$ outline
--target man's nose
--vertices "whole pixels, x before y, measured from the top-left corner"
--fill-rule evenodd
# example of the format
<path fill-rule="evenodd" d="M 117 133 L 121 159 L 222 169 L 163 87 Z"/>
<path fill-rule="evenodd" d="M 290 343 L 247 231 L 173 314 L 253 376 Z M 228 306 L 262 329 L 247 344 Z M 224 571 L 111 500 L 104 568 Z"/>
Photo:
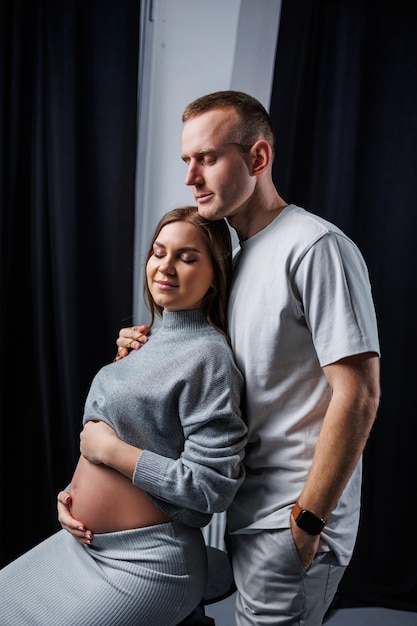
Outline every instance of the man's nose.
<path fill-rule="evenodd" d="M 203 177 L 201 173 L 200 169 L 196 163 L 189 163 L 187 169 L 185 180 L 185 185 L 190 185 L 201 184 L 203 181 Z"/>

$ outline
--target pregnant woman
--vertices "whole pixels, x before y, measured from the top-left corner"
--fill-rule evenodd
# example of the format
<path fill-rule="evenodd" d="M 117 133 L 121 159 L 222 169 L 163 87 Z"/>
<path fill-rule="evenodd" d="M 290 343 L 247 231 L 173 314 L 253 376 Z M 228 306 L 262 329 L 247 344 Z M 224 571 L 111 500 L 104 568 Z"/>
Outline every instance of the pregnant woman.
<path fill-rule="evenodd" d="M 91 544 L 79 541 L 63 529 L 0 570 L 0 626 L 176 626 L 198 605 L 206 584 L 206 550 L 201 528 L 209 522 L 212 514 L 227 509 L 245 475 L 242 463 L 247 430 L 240 411 L 243 378 L 234 362 L 227 335 L 226 309 L 231 267 L 231 240 L 225 220 L 207 221 L 199 215 L 195 207 L 181 207 L 168 212 L 158 223 L 147 255 L 145 294 L 154 323 L 156 315 L 163 319 L 142 349 L 102 368 L 94 378 L 86 400 L 80 442 L 81 455 L 70 484 L 68 501 L 72 516 L 92 534 Z"/>

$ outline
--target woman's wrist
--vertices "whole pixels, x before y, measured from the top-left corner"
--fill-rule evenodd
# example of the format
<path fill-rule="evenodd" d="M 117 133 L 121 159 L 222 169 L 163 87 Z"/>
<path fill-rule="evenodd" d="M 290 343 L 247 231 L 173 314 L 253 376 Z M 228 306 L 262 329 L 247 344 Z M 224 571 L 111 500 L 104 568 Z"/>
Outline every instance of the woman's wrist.
<path fill-rule="evenodd" d="M 106 453 L 106 462 L 105 464 L 120 472 L 130 479 L 132 479 L 138 459 L 143 450 L 118 439 L 113 445 L 109 447 Z"/>

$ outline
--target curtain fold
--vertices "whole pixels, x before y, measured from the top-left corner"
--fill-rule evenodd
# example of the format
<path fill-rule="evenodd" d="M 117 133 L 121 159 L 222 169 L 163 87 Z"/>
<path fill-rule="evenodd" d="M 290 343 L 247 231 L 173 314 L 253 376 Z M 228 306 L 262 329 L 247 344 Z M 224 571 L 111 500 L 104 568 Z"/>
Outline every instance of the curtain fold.
<path fill-rule="evenodd" d="M 415 535 L 417 472 L 414 454 L 414 443 L 417 437 L 414 394 L 416 379 L 414 358 L 417 348 L 417 336 L 410 299 L 417 289 L 416 258 L 417 224 L 416 198 L 417 128 L 417 16 L 411 3 L 403 1 L 374 3 L 369 1 L 283 0 L 270 112 L 278 135 L 273 177 L 284 198 L 329 219 L 344 230 L 361 248 L 369 269 L 378 319 L 382 354 L 381 367 L 382 398 L 377 418 L 364 455 L 364 479 L 361 523 L 355 553 L 339 588 L 337 603 L 343 605 L 365 604 L 417 611 L 417 582 L 414 565 L 417 558 Z"/>
<path fill-rule="evenodd" d="M 1 566 L 57 529 L 56 493 L 68 484 L 78 457 L 78 437 L 81 426 L 83 402 L 92 378 L 101 365 L 114 359 L 116 337 L 121 326 L 131 324 L 132 306 L 134 208 L 137 131 L 137 89 L 140 3 L 132 0 L 53 2 L 12 0 L 4 2 L 0 10 L 1 54 L 1 113 L 0 124 L 2 160 L 0 187 L 1 209 L 0 236 L 0 302 L 1 482 L 2 506 L 0 541 Z"/>

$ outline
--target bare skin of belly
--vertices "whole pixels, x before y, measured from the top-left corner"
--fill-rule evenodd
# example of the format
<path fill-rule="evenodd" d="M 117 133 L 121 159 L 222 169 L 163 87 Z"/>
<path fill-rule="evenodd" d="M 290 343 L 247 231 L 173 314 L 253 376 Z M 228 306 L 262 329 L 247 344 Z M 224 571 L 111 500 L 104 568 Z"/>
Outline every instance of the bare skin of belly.
<path fill-rule="evenodd" d="M 70 492 L 72 499 L 70 509 L 73 517 L 83 522 L 86 528 L 95 533 L 105 533 L 144 527 L 167 522 L 171 519 L 162 512 L 142 490 L 132 484 L 131 480 L 115 470 L 105 465 L 92 464 L 81 455 L 72 479 Z"/>

